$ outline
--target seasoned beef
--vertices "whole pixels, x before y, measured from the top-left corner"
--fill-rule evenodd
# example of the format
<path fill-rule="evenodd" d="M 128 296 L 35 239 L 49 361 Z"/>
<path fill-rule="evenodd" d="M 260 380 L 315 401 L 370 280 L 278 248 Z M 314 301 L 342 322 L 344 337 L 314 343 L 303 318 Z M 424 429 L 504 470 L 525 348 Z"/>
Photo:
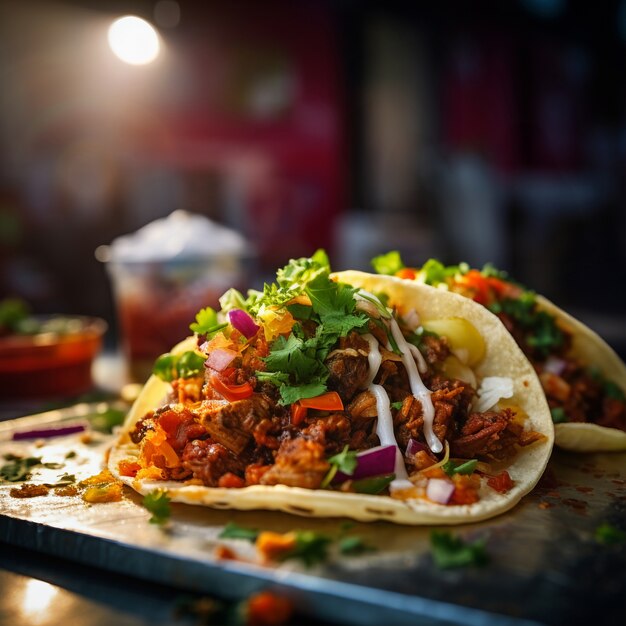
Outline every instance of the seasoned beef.
<path fill-rule="evenodd" d="M 178 454 L 180 454 L 188 442 L 195 439 L 206 437 L 206 431 L 204 426 L 198 422 L 193 414 L 187 409 L 178 405 L 173 405 L 158 414 L 159 425 L 167 434 L 167 441 Z"/>
<path fill-rule="evenodd" d="M 149 431 L 154 430 L 155 426 L 154 412 L 150 411 L 139 420 L 138 420 L 133 429 L 129 434 L 132 442 L 136 444 L 140 443 Z"/>
<path fill-rule="evenodd" d="M 463 458 L 469 458 L 486 457 L 490 454 L 502 448 L 504 443 L 501 439 L 513 415 L 512 410 L 506 409 L 502 411 L 489 411 L 482 413 L 472 413 L 461 429 L 458 437 L 451 441 L 451 455 Z"/>
<path fill-rule="evenodd" d="M 329 463 L 325 459 L 325 450 L 322 444 L 300 437 L 294 439 L 284 440 L 281 444 L 276 457 L 275 463 L 260 479 L 261 484 L 267 485 L 284 484 L 290 486 L 314 489 L 318 488 L 330 467 Z"/>
<path fill-rule="evenodd" d="M 328 388 L 337 391 L 345 402 L 349 402 L 357 392 L 365 386 L 369 372 L 369 365 L 368 361 L 369 343 L 356 332 L 351 332 L 349 335 L 340 339 L 338 349 L 331 352 L 325 363 L 329 370 Z"/>
<path fill-rule="evenodd" d="M 345 413 L 339 412 L 320 418 L 310 420 L 308 425 L 302 430 L 302 436 L 307 439 L 319 443 L 325 447 L 326 453 L 332 454 L 341 450 L 350 440 L 352 425 L 349 419 Z"/>
<path fill-rule="evenodd" d="M 425 335 L 422 340 L 421 351 L 425 358 L 428 364 L 433 365 L 443 362 L 450 354 L 450 350 L 447 339 L 444 337 L 439 337 L 431 335 Z"/>
<path fill-rule="evenodd" d="M 220 477 L 229 472 L 243 477 L 244 469 L 241 462 L 222 445 L 205 440 L 193 440 L 186 445 L 182 457 L 182 464 L 184 468 L 192 472 L 194 478 L 201 480 L 204 485 L 212 487 L 217 486 Z"/>

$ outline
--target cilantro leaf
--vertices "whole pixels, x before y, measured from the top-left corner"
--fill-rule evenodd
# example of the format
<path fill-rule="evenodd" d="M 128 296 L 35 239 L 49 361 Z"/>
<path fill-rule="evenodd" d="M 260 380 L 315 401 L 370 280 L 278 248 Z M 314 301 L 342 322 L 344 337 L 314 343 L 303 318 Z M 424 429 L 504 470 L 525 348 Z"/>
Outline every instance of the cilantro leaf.
<path fill-rule="evenodd" d="M 327 559 L 328 553 L 328 549 L 332 541 L 331 537 L 314 531 L 296 531 L 296 544 L 294 548 L 282 557 L 282 560 L 295 559 L 302 560 L 308 568 Z"/>
<path fill-rule="evenodd" d="M 152 515 L 148 522 L 155 524 L 162 525 L 166 523 L 171 515 L 170 498 L 166 490 L 160 489 L 156 489 L 146 495 L 143 499 L 143 505 Z"/>
<path fill-rule="evenodd" d="M 375 547 L 368 545 L 360 536 L 347 536 L 340 539 L 338 545 L 340 553 L 346 555 L 352 555 L 354 556 L 363 554 L 369 552 L 375 551 Z"/>
<path fill-rule="evenodd" d="M 196 321 L 190 325 L 189 329 L 196 333 L 201 334 L 209 332 L 214 327 L 218 324 L 217 312 L 211 307 L 207 307 L 200 310 L 196 315 Z"/>
<path fill-rule="evenodd" d="M 441 283 L 446 283 L 448 278 L 453 278 L 457 273 L 465 274 L 469 270 L 469 266 L 465 262 L 458 265 L 446 266 L 436 259 L 430 259 L 424 263 L 420 270 L 424 278 L 425 284 L 436 286 Z"/>
<path fill-rule="evenodd" d="M 605 522 L 596 528 L 594 535 L 597 542 L 607 545 L 621 544 L 626 542 L 626 532 L 623 531 Z"/>
<path fill-rule="evenodd" d="M 391 408 L 398 410 L 400 410 L 402 407 L 404 403 L 403 401 L 399 401 L 391 403 Z"/>
<path fill-rule="evenodd" d="M 485 565 L 488 561 L 488 555 L 485 548 L 485 544 L 484 539 L 469 543 L 465 542 L 461 537 L 455 536 L 450 531 L 437 531 L 433 530 L 430 535 L 431 548 L 433 559 L 437 567 L 441 569 L 447 569 L 467 566 L 470 565 Z"/>
<path fill-rule="evenodd" d="M 190 378 L 196 376 L 202 375 L 204 368 L 205 357 L 199 355 L 192 351 L 188 351 L 178 355 L 167 353 L 157 358 L 153 367 L 153 374 L 164 381 L 169 382 L 178 378 Z"/>
<path fill-rule="evenodd" d="M 336 466 L 339 471 L 351 476 L 354 472 L 358 464 L 357 453 L 356 451 L 349 451 L 347 443 L 341 452 L 329 458 L 328 462 Z"/>
<path fill-rule="evenodd" d="M 320 395 L 327 390 L 326 383 L 321 381 L 298 385 L 281 385 L 280 390 L 281 400 L 280 404 L 286 406 L 292 404 L 301 399 L 312 398 Z"/>
<path fill-rule="evenodd" d="M 567 416 L 563 407 L 557 407 L 550 409 L 552 420 L 554 424 L 563 423 L 568 421 Z"/>
<path fill-rule="evenodd" d="M 371 264 L 377 274 L 390 275 L 395 275 L 400 270 L 406 267 L 401 258 L 400 252 L 396 250 L 376 256 L 371 260 Z"/>
<path fill-rule="evenodd" d="M 219 538 L 230 539 L 244 539 L 255 543 L 260 531 L 257 529 L 253 529 L 245 528 L 233 522 L 228 522 L 222 531 L 218 536 Z"/>
<path fill-rule="evenodd" d="M 40 465 L 42 461 L 41 457 L 22 457 L 13 455 L 5 456 L 5 458 L 8 462 L 0 468 L 0 479 L 9 482 L 14 482 L 27 481 L 31 476 L 31 469 L 35 466 Z"/>
<path fill-rule="evenodd" d="M 476 467 L 478 461 L 474 459 L 458 463 L 451 460 L 446 463 L 442 466 L 443 471 L 450 476 L 457 474 L 464 475 L 468 475 L 472 474 Z"/>

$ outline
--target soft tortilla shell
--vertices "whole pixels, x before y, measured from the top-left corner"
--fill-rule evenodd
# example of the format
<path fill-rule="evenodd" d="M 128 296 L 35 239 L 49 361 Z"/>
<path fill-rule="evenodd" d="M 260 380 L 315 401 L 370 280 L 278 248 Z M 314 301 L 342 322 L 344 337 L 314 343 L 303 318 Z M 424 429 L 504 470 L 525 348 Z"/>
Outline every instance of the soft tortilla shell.
<path fill-rule="evenodd" d="M 539 307 L 552 315 L 557 319 L 560 326 L 572 333 L 573 341 L 571 354 L 583 363 L 596 366 L 605 377 L 614 382 L 626 395 L 626 365 L 609 345 L 594 331 L 543 297 L 538 296 L 537 300 Z M 591 423 L 577 423 L 573 422 L 555 425 L 555 442 L 557 446 L 574 452 L 601 452 L 626 450 L 626 432 L 612 428 L 608 428 Z"/>
<path fill-rule="evenodd" d="M 141 493 L 146 494 L 158 488 L 167 490 L 172 501 L 206 506 L 244 510 L 261 509 L 278 510 L 299 515 L 321 517 L 347 517 L 361 521 L 383 520 L 404 524 L 456 524 L 474 522 L 495 516 L 511 508 L 534 487 L 544 471 L 552 449 L 554 432 L 549 410 L 534 370 L 499 320 L 483 307 L 461 296 L 423 285 L 411 284 L 396 278 L 377 276 L 359 272 L 345 272 L 335 275 L 339 280 L 370 291 L 388 293 L 392 302 L 400 303 L 408 309 L 415 308 L 424 320 L 450 317 L 463 317 L 472 323 L 481 333 L 486 343 L 486 356 L 476 370 L 478 376 L 505 376 L 513 379 L 515 392 L 512 399 L 528 416 L 528 427 L 544 434 L 546 438 L 522 451 L 506 469 L 514 481 L 514 487 L 504 496 L 485 486 L 481 490 L 481 500 L 476 504 L 457 506 L 445 506 L 418 499 L 404 501 L 388 497 L 303 489 L 280 485 L 272 486 L 257 485 L 239 489 L 214 488 L 163 481 L 140 481 L 119 475 L 118 465 L 121 460 L 137 458 L 138 448 L 129 440 L 128 433 L 143 414 L 159 405 L 167 393 L 168 385 L 154 377 L 149 380 L 129 414 L 119 441 L 110 454 L 109 467 L 113 474 Z M 189 339 L 175 347 L 177 351 L 193 348 L 193 341 Z"/>

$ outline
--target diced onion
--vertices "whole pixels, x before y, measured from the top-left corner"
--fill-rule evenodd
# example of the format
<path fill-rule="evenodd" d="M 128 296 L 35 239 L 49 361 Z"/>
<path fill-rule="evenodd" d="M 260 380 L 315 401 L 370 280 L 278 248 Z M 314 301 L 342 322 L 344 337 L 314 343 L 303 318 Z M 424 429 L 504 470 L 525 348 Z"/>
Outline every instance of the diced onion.
<path fill-rule="evenodd" d="M 490 409 L 495 406 L 498 401 L 504 398 L 511 398 L 514 393 L 514 388 L 513 379 L 506 377 L 485 377 L 482 381 L 480 387 L 477 392 L 478 398 L 474 403 L 472 407 L 473 411 L 481 413 Z"/>
<path fill-rule="evenodd" d="M 543 366 L 544 371 L 551 373 L 558 376 L 561 376 L 566 367 L 566 362 L 562 359 L 550 355 L 546 361 Z"/>
<path fill-rule="evenodd" d="M 429 451 L 426 445 L 417 441 L 412 438 L 410 438 L 405 452 L 405 456 L 409 459 L 413 458 L 418 452 L 423 451 Z"/>
<path fill-rule="evenodd" d="M 443 479 L 435 478 L 431 478 L 428 482 L 426 490 L 426 495 L 429 500 L 441 504 L 447 504 L 452 496 L 455 488 L 454 484 L 450 481 Z"/>
<path fill-rule="evenodd" d="M 210 352 L 206 361 L 205 362 L 205 366 L 214 370 L 220 372 L 227 368 L 234 359 L 238 356 L 238 352 L 233 350 L 222 348 L 217 348 Z"/>
<path fill-rule="evenodd" d="M 232 326 L 244 335 L 248 339 L 254 336 L 259 331 L 259 326 L 257 325 L 249 314 L 241 309 L 233 309 L 227 313 Z"/>
<path fill-rule="evenodd" d="M 393 473 L 394 472 L 397 446 L 390 445 L 385 446 L 381 446 L 357 453 L 357 465 L 352 475 L 348 475 L 338 471 L 335 476 L 333 482 L 337 483 L 350 479 L 356 480 L 357 479 Z"/>
<path fill-rule="evenodd" d="M 81 423 L 62 426 L 54 426 L 35 429 L 24 431 L 20 431 L 13 433 L 12 438 L 15 441 L 30 439 L 37 439 L 58 437 L 85 431 L 87 428 L 86 424 Z"/>

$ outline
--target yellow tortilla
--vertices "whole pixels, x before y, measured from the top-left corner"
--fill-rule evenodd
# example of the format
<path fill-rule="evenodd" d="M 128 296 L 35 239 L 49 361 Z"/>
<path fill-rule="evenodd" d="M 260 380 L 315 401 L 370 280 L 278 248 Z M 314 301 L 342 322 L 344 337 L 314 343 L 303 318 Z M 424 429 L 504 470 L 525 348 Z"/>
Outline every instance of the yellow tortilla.
<path fill-rule="evenodd" d="M 216 488 L 173 482 L 139 480 L 119 475 L 118 467 L 119 461 L 136 459 L 140 450 L 127 436 L 137 421 L 148 411 L 157 408 L 168 393 L 169 385 L 155 377 L 151 377 L 128 415 L 119 440 L 109 456 L 109 467 L 113 474 L 143 495 L 157 489 L 166 489 L 172 501 L 213 507 L 244 510 L 261 509 L 277 510 L 304 516 L 327 517 L 347 517 L 360 521 L 384 520 L 404 524 L 456 524 L 474 522 L 495 516 L 511 508 L 534 487 L 546 467 L 554 440 L 554 430 L 548 406 L 535 372 L 497 317 L 481 306 L 461 296 L 424 285 L 408 283 L 400 279 L 357 272 L 345 272 L 334 275 L 341 281 L 374 292 L 383 292 L 389 295 L 391 304 L 396 303 L 407 309 L 413 308 L 425 319 L 437 319 L 449 317 L 464 317 L 478 329 L 486 342 L 486 356 L 474 370 L 478 377 L 493 376 L 510 377 L 514 382 L 514 396 L 509 400 L 528 414 L 528 428 L 544 434 L 545 439 L 522 450 L 506 468 L 515 484 L 507 494 L 499 494 L 482 482 L 479 502 L 468 505 L 440 505 L 423 499 L 401 500 L 387 496 L 346 493 L 327 490 L 312 490 L 281 485 L 272 486 L 256 485 L 238 489 Z M 194 347 L 193 339 L 188 339 L 174 349 L 179 352 Z"/>
<path fill-rule="evenodd" d="M 543 297 L 537 296 L 538 306 L 556 318 L 560 326 L 571 333 L 573 338 L 571 353 L 580 362 L 598 367 L 602 375 L 616 384 L 626 395 L 626 365 L 609 345 L 594 331 Z M 555 425 L 555 444 L 561 448 L 577 452 L 602 452 L 626 450 L 626 432 L 613 428 L 609 428 L 590 423 L 569 422 Z"/>

